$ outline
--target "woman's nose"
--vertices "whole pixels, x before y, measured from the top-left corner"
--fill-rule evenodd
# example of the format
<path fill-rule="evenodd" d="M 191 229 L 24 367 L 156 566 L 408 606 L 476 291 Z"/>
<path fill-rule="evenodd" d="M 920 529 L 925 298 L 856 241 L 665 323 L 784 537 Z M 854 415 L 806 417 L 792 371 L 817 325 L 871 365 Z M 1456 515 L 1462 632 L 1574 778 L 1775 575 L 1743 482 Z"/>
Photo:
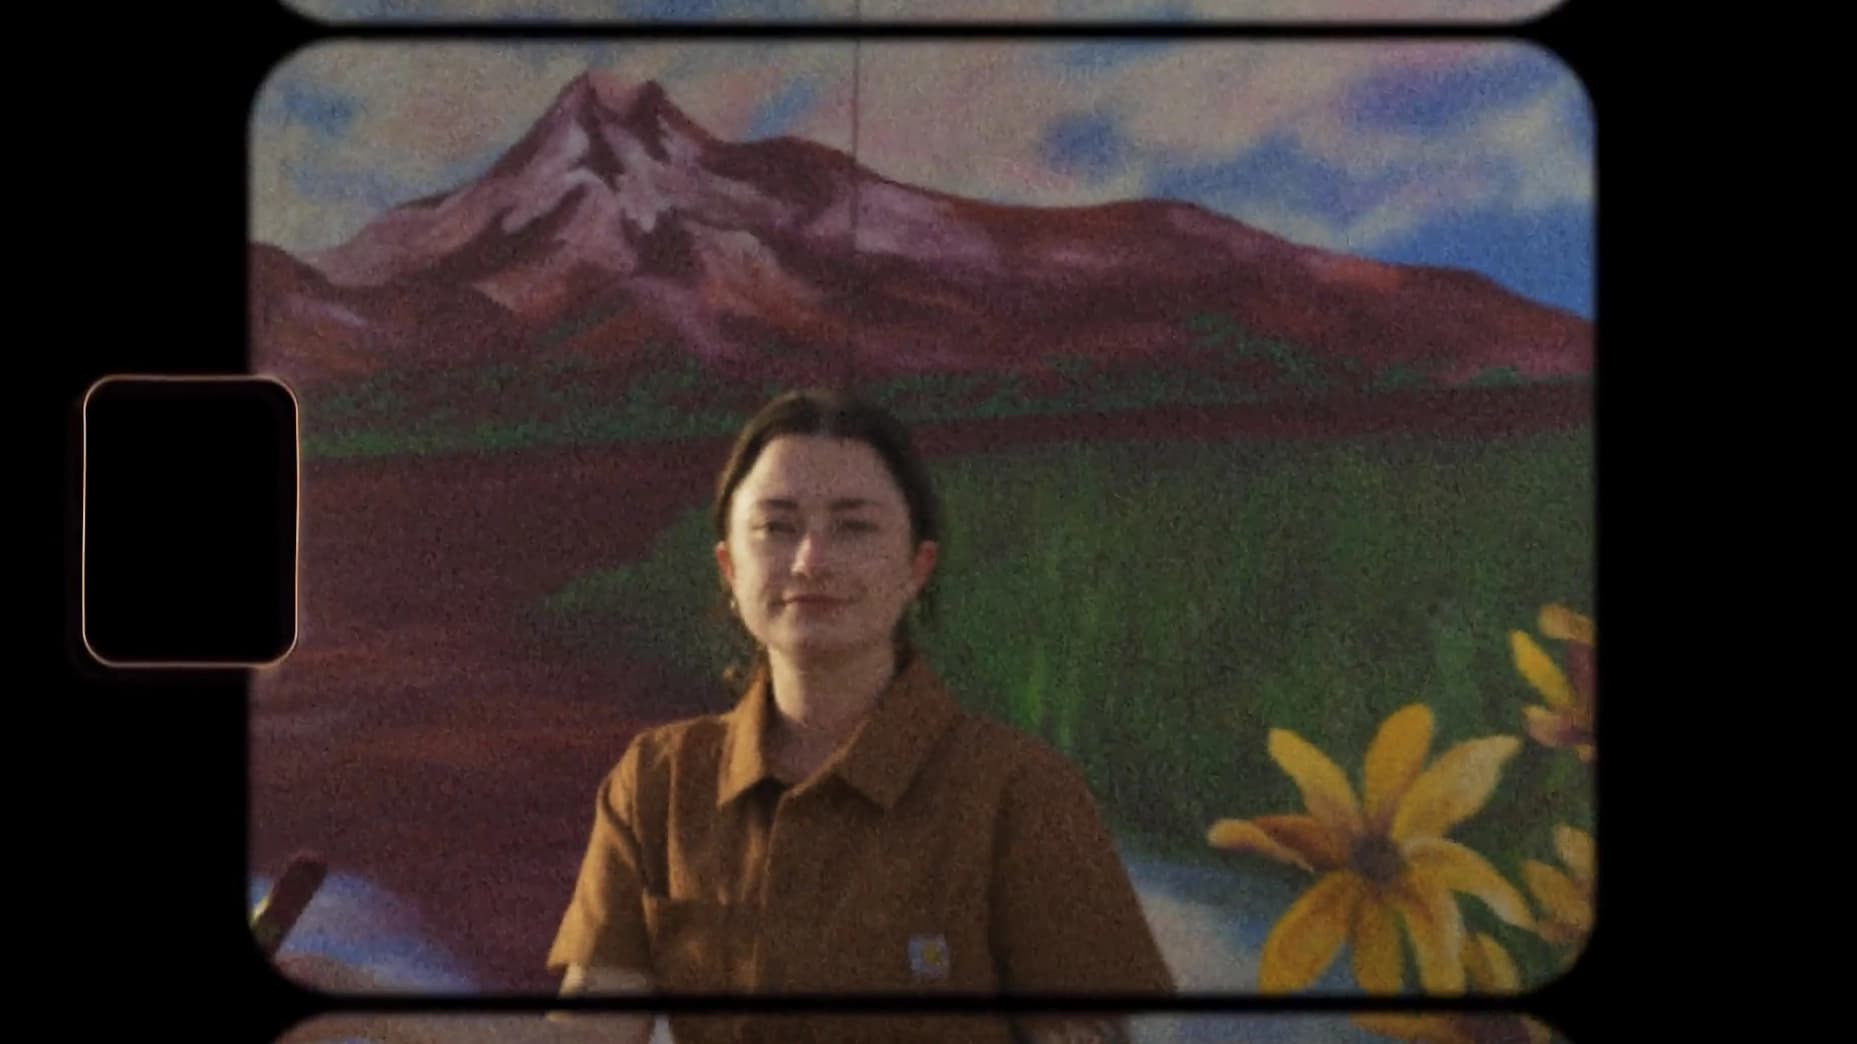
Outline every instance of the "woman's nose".
<path fill-rule="evenodd" d="M 802 538 L 795 551 L 792 569 L 796 575 L 815 575 L 824 564 L 824 542 L 817 532 L 808 532 Z"/>

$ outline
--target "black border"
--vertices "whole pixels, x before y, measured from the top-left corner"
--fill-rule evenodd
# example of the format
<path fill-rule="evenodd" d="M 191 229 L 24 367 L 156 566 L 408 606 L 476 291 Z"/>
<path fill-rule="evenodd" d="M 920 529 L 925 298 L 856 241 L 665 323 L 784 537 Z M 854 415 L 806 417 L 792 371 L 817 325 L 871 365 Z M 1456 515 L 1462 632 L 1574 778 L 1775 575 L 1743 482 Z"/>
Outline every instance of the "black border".
<path fill-rule="evenodd" d="M 298 48 L 326 40 L 560 40 L 621 35 L 645 38 L 849 37 L 858 27 L 796 24 L 463 27 L 430 23 L 364 26 L 315 23 L 276 0 L 275 5 L 239 4 L 208 24 L 163 24 L 159 43 L 130 40 L 130 70 L 88 82 L 115 131 L 66 121 L 54 131 L 113 159 L 55 179 L 65 193 L 87 192 L 113 202 L 98 215 L 108 249 L 96 250 L 93 236 L 66 236 L 84 270 L 107 270 L 110 313 L 87 317 L 99 330 L 63 360 L 57 392 L 66 448 L 62 469 L 67 627 L 76 614 L 78 455 L 82 394 L 97 378 L 116 373 L 247 373 L 245 268 L 249 237 L 246 189 L 250 108 L 270 71 Z M 296 1020 L 321 1012 L 530 1012 L 562 1007 L 622 1010 L 625 1003 L 489 997 L 320 998 L 289 986 L 258 956 L 246 931 L 246 672 L 239 669 L 101 671 L 68 653 L 66 666 L 82 757 L 104 793 L 64 820 L 78 854 L 54 874 L 62 885 L 76 883 L 104 917 L 98 930 L 62 933 L 72 969 L 99 960 L 98 937 L 136 957 L 105 978 L 154 1003 L 120 1010 L 142 1031 L 171 1021 L 186 1036 L 205 1028 L 213 1039 L 273 1040 Z M 1443 39 L 1532 41 L 1556 53 L 1587 85 L 1599 145 L 1595 251 L 1599 418 L 1617 418 L 1620 380 L 1631 374 L 1607 353 L 1628 324 L 1609 261 L 1618 257 L 1616 215 L 1630 212 L 1617 126 L 1624 104 L 1602 52 L 1597 0 L 1568 0 L 1547 14 L 1518 23 L 1255 25 L 1068 23 L 1055 26 L 955 25 L 862 27 L 865 37 L 1060 39 L 1103 35 L 1192 39 Z M 1607 749 L 1599 764 L 1599 919 L 1589 949 L 1573 972 L 1522 998 L 1406 998 L 1375 1004 L 1364 998 L 1181 998 L 1162 1009 L 1137 1001 L 1130 1011 L 1332 1013 L 1372 1010 L 1530 1010 L 1575 1042 L 1597 1039 L 1599 982 L 1620 980 L 1631 919 L 1620 898 L 1648 891 L 1639 882 L 1664 869 L 1626 855 L 1642 835 L 1633 797 L 1613 781 L 1610 760 L 1636 752 L 1634 724 L 1646 711 L 1601 702 Z M 1616 468 L 1599 469 L 1600 503 L 1611 506 L 1621 488 Z M 1601 552 L 1625 528 L 1616 509 L 1602 513 Z M 158 85 L 157 112 L 138 125 L 133 110 L 149 103 L 150 85 Z M 1609 690 L 1622 660 L 1608 654 L 1603 667 Z M 766 1001 L 768 1009 L 807 1007 L 805 998 Z M 831 1011 L 895 1003 L 837 1000 Z M 653 999 L 658 1010 L 702 1003 Z M 99 133 L 126 140 L 99 151 Z"/>

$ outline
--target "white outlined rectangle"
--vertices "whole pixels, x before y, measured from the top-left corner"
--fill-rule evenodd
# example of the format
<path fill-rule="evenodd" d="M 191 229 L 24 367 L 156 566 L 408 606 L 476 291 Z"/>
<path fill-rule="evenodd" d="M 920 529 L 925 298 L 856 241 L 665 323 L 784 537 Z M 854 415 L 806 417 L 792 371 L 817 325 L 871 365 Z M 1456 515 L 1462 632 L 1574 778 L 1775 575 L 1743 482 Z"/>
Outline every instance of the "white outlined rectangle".
<path fill-rule="evenodd" d="M 301 411 L 298 397 L 287 382 L 272 375 L 230 375 L 218 374 L 184 375 L 127 373 L 102 376 L 87 388 L 82 399 L 82 430 L 80 446 L 79 563 L 79 635 L 86 652 L 97 665 L 116 670 L 148 669 L 267 668 L 281 664 L 295 649 L 300 631 Z M 112 382 L 206 383 L 261 382 L 273 384 L 283 389 L 291 404 L 293 469 L 291 611 L 290 639 L 281 654 L 269 660 L 111 659 L 100 652 L 90 638 L 91 460 L 90 434 L 92 401 L 100 388 Z"/>

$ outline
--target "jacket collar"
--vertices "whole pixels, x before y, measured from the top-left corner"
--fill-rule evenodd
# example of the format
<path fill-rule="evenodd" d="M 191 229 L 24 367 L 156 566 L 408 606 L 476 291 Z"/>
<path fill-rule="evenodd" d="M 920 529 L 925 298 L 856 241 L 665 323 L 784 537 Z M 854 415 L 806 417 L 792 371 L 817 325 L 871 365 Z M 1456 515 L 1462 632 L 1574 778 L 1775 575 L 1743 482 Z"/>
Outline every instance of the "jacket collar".
<path fill-rule="evenodd" d="M 882 808 L 889 810 L 909 787 L 931 748 L 957 717 L 959 709 L 934 671 L 920 655 L 905 649 L 903 666 L 847 745 L 834 754 L 821 771 L 821 777 L 835 775 Z M 757 669 L 741 701 L 725 716 L 726 728 L 719 778 L 717 806 L 725 805 L 772 774 L 765 746 L 767 730 L 774 713 L 770 679 L 765 666 Z"/>

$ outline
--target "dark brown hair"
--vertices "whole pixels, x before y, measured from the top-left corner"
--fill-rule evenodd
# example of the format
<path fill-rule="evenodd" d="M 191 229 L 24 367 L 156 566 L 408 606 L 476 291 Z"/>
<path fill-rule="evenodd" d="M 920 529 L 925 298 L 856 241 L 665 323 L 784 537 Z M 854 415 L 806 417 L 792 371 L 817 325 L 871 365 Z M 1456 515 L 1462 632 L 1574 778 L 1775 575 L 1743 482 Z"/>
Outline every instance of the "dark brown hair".
<path fill-rule="evenodd" d="M 710 517 L 718 540 L 726 540 L 733 494 L 767 445 L 780 436 L 819 435 L 860 441 L 876 451 L 904 496 L 910 523 L 912 548 L 940 538 L 940 508 L 928 470 L 903 423 L 879 405 L 844 392 L 828 389 L 810 389 L 785 392 L 761 408 L 745 425 L 717 479 Z M 733 688 L 744 682 L 752 669 L 764 662 L 765 650 L 756 646 L 750 666 L 734 665 L 723 676 Z M 924 618 L 933 617 L 933 576 L 915 599 Z M 895 636 L 900 653 L 910 648 L 908 614 L 898 624 Z"/>

